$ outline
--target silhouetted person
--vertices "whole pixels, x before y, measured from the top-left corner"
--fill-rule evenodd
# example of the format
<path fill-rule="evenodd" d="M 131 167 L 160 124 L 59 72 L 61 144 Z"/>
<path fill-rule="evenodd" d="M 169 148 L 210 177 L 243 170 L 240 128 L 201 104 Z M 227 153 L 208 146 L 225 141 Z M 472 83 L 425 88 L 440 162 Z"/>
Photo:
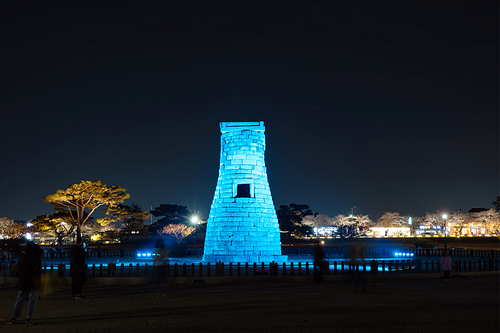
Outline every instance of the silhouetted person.
<path fill-rule="evenodd" d="M 77 241 L 75 245 L 71 247 L 70 252 L 70 259 L 71 263 L 70 268 L 70 272 L 72 279 L 72 293 L 73 299 L 83 299 L 82 293 L 82 289 L 83 285 L 87 278 L 86 253 L 83 245 L 83 241 L 81 238 L 77 238 Z"/>
<path fill-rule="evenodd" d="M 324 252 L 320 245 L 320 243 L 317 239 L 315 242 L 314 251 L 314 281 L 317 282 L 321 282 L 323 279 L 323 264 L 324 256 L 325 258 Z"/>
<path fill-rule="evenodd" d="M 54 259 L 55 254 L 56 250 L 55 247 L 56 249 L 55 243 L 52 243 L 50 246 L 50 259 Z"/>
<path fill-rule="evenodd" d="M 157 298 L 161 298 L 165 297 L 167 273 L 168 265 L 167 267 L 168 260 L 168 256 L 170 249 L 166 248 L 163 240 L 159 239 L 155 244 L 155 248 L 153 252 L 154 256 L 153 268 L 153 272 L 155 280 L 156 288 L 158 293 Z"/>
<path fill-rule="evenodd" d="M 26 325 L 34 325 L 33 318 L 37 303 L 41 283 L 42 261 L 42 249 L 33 242 L 28 242 L 24 252 L 20 254 L 18 266 L 19 271 L 18 290 L 17 298 L 14 307 L 13 316 L 10 322 L 12 324 L 16 323 L 16 319 L 20 317 L 23 305 L 25 300 L 28 299 L 28 306 L 26 318 Z"/>
<path fill-rule="evenodd" d="M 441 263 L 443 270 L 444 276 L 444 280 L 446 281 L 450 281 L 450 274 L 452 267 L 452 260 L 449 249 L 445 249 L 443 256 L 441 259 Z"/>
<path fill-rule="evenodd" d="M 55 247 L 57 255 L 55 256 L 58 257 L 61 259 L 63 258 L 63 250 L 62 243 L 58 242 L 57 242 Z"/>

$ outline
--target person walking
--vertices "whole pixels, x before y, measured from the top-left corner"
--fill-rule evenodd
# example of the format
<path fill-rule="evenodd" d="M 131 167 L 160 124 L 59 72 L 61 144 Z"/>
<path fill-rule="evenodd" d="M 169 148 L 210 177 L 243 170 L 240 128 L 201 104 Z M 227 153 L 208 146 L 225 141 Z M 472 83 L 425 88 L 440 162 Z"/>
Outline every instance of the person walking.
<path fill-rule="evenodd" d="M 70 252 L 70 272 L 72 279 L 72 295 L 74 300 L 83 299 L 82 292 L 83 285 L 87 278 L 86 253 L 83 245 L 83 241 L 79 236 L 75 245 L 71 247 Z"/>
<path fill-rule="evenodd" d="M 314 281 L 317 282 L 322 282 L 323 278 L 323 268 L 324 252 L 320 245 L 320 243 L 317 239 L 315 242 L 314 251 Z"/>
<path fill-rule="evenodd" d="M 443 257 L 441 257 L 441 265 L 443 270 L 444 276 L 444 281 L 450 281 L 450 274 L 452 267 L 452 260 L 449 249 L 445 249 L 444 252 Z"/>
<path fill-rule="evenodd" d="M 162 239 L 158 239 L 156 243 L 153 251 L 154 257 L 153 268 L 153 272 L 155 280 L 157 292 L 157 298 L 161 298 L 165 297 L 166 287 L 167 270 L 168 256 L 170 249 L 165 247 L 165 243 Z"/>
<path fill-rule="evenodd" d="M 20 254 L 18 266 L 19 271 L 18 288 L 18 292 L 16 301 L 14 305 L 13 315 L 10 324 L 16 324 L 16 319 L 20 317 L 23 305 L 25 300 L 28 299 L 28 306 L 26 318 L 26 325 L 33 325 L 34 323 L 33 319 L 39 294 L 41 283 L 42 261 L 42 249 L 33 242 L 28 242 L 24 252 Z"/>

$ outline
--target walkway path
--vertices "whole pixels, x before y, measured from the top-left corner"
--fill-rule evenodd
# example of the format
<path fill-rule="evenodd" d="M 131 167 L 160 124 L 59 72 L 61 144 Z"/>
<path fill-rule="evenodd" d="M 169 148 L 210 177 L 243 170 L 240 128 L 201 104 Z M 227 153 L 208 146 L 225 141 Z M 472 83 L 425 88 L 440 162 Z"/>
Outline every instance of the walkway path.
<path fill-rule="evenodd" d="M 158 332 L 162 331 L 187 333 L 192 332 L 379 332 L 387 333 L 418 332 L 448 332 L 453 333 L 468 332 L 499 332 L 499 275 L 457 277 L 446 283 L 440 278 L 401 280 L 383 280 L 373 281 L 374 293 L 360 293 L 354 290 L 354 284 L 348 281 L 336 281 L 323 284 L 305 283 L 280 283 L 272 282 L 207 286 L 179 286 L 165 299 L 156 299 L 153 286 L 84 286 L 84 294 L 89 298 L 82 300 L 71 300 L 68 286 L 55 286 L 53 292 L 40 300 L 35 316 L 36 326 L 14 325 L 0 322 L 1 333 L 17 332 Z M 16 290 L 4 287 L 0 308 L 0 318 L 10 318 Z"/>

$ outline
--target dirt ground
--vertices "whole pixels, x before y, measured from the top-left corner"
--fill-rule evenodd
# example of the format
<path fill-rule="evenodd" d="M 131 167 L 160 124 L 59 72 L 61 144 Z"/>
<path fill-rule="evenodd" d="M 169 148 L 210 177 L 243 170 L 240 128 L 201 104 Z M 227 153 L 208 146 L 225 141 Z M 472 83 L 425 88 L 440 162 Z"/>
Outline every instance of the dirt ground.
<path fill-rule="evenodd" d="M 36 309 L 34 326 L 19 324 L 11 325 L 6 322 L 0 322 L 0 332 L 148 332 L 164 330 L 170 332 L 382 332 L 455 332 L 500 332 L 499 316 L 500 310 L 499 275 L 453 277 L 449 283 L 435 277 L 420 279 L 382 279 L 365 282 L 370 293 L 361 293 L 355 290 L 355 284 L 351 281 L 337 281 L 320 284 L 309 282 L 301 283 L 265 282 L 209 286 L 199 285 L 184 285 L 168 291 L 167 298 L 157 299 L 154 288 L 148 285 L 126 286 L 84 286 L 84 293 L 87 298 L 82 300 L 72 300 L 69 294 L 69 286 L 55 286 L 53 292 L 41 299 Z M 0 318 L 10 319 L 16 292 L 14 288 L 4 286 L 0 307 Z"/>

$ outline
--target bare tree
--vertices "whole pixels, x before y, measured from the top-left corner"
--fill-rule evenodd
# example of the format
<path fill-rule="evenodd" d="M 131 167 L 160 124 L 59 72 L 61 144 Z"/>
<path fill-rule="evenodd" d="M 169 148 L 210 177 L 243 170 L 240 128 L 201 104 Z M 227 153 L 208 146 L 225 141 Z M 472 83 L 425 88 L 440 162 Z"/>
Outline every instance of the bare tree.
<path fill-rule="evenodd" d="M 408 225 L 408 218 L 407 216 L 403 216 L 398 212 L 385 212 L 379 219 L 376 224 L 377 226 L 384 227 L 392 227 L 397 226 L 399 227 Z"/>
<path fill-rule="evenodd" d="M 301 223 L 304 225 L 314 228 L 318 228 L 332 226 L 334 225 L 334 218 L 332 218 L 326 215 L 322 214 L 314 214 L 312 215 L 308 215 L 303 217 Z"/>
<path fill-rule="evenodd" d="M 484 227 L 487 234 L 500 235 L 500 213 L 494 208 L 491 209 L 471 214 L 471 217 L 480 223 L 482 223 Z"/>
<path fill-rule="evenodd" d="M 1 217 L 0 220 L 0 235 L 5 238 L 19 238 L 28 231 L 28 229 L 24 224 L 15 222 L 11 219 L 9 219 L 6 217 Z"/>
<path fill-rule="evenodd" d="M 468 216 L 461 211 L 460 211 L 455 212 L 450 214 L 448 225 L 449 223 L 450 227 L 455 229 L 457 234 L 461 236 L 463 228 L 469 225 L 470 224 L 470 220 L 469 216 Z"/>
<path fill-rule="evenodd" d="M 337 228 L 336 235 L 342 238 L 352 238 L 361 236 L 366 234 L 366 232 L 370 230 L 370 223 L 371 221 L 368 215 L 346 216 L 341 214 L 333 217 L 333 226 Z"/>
<path fill-rule="evenodd" d="M 183 224 L 167 224 L 169 225 L 163 227 L 159 232 L 158 230 L 158 234 L 163 237 L 171 237 L 175 239 L 179 245 L 180 245 L 183 239 L 189 236 L 195 232 L 197 228 L 191 227 L 189 227 Z"/>

